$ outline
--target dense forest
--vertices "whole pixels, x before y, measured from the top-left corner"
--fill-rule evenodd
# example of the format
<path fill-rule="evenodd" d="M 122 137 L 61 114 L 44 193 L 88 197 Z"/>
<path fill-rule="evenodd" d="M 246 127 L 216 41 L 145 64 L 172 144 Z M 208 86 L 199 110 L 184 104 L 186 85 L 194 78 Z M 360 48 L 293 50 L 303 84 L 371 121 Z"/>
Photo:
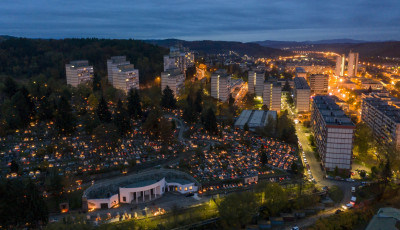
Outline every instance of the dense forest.
<path fill-rule="evenodd" d="M 102 77 L 107 76 L 107 67 L 106 60 L 112 56 L 126 55 L 128 60 L 131 61 L 140 72 L 140 83 L 146 83 L 154 79 L 156 75 L 163 71 L 163 55 L 168 54 L 168 49 L 140 41 L 134 40 L 87 39 L 65 39 L 61 40 L 47 39 L 37 39 L 15 38 L 8 37 L 0 40 L 0 77 L 8 76 L 18 79 L 24 79 L 42 75 L 48 78 L 65 79 L 65 64 L 72 60 L 78 60 L 87 59 L 91 65 L 93 65 L 96 73 Z"/>

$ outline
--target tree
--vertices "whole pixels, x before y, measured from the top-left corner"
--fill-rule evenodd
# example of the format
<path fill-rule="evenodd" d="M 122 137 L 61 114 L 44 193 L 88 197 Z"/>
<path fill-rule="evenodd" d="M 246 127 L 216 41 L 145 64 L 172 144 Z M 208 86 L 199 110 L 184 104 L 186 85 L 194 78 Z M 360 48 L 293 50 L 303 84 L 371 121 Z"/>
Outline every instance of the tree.
<path fill-rule="evenodd" d="M 195 111 L 193 101 L 190 93 L 187 97 L 186 101 L 186 105 L 183 110 L 183 118 L 186 122 L 191 123 L 196 119 L 195 115 Z"/>
<path fill-rule="evenodd" d="M 111 114 L 109 110 L 106 102 L 104 98 L 105 97 L 101 97 L 101 99 L 99 103 L 96 111 L 100 121 L 103 123 L 107 123 L 111 122 Z"/>
<path fill-rule="evenodd" d="M 138 89 L 130 89 L 129 93 L 128 94 L 128 116 L 134 119 L 138 119 L 142 117 L 142 113 L 141 100 L 140 96 L 137 90 Z"/>
<path fill-rule="evenodd" d="M 217 123 L 216 117 L 214 112 L 212 108 L 209 108 L 203 117 L 203 123 L 206 130 L 211 133 L 215 133 L 214 134 L 218 132 Z"/>
<path fill-rule="evenodd" d="M 128 113 L 124 107 L 123 108 L 123 104 L 121 100 L 119 100 L 117 104 L 116 110 L 115 110 L 114 114 L 113 121 L 118 130 L 118 132 L 122 135 L 126 134 L 129 131 L 130 127 L 130 122 L 128 117 Z"/>
<path fill-rule="evenodd" d="M 115 147 L 118 143 L 118 142 L 120 135 L 118 131 L 118 129 L 114 124 L 110 123 L 103 123 L 96 127 L 93 132 L 94 138 L 94 140 L 97 146 L 102 147 L 110 146 L 111 147 Z"/>
<path fill-rule="evenodd" d="M 262 192 L 262 196 L 263 206 L 265 207 L 265 211 L 267 215 L 272 216 L 276 215 L 286 207 L 288 203 L 288 198 L 287 194 L 279 184 L 275 183 L 262 183 L 257 186 L 257 190 L 261 191 Z"/>
<path fill-rule="evenodd" d="M 262 110 L 268 111 L 269 109 L 267 105 L 265 104 L 263 104 L 261 108 L 262 108 Z"/>
<path fill-rule="evenodd" d="M 246 131 L 249 131 L 249 127 L 248 122 L 246 122 L 243 128 L 245 132 Z"/>
<path fill-rule="evenodd" d="M 361 122 L 356 125 L 356 126 L 354 142 L 354 146 L 356 151 L 361 155 L 366 156 L 371 148 L 373 148 L 374 144 L 374 139 L 372 130 L 365 123 Z"/>
<path fill-rule="evenodd" d="M 55 124 L 58 129 L 60 133 L 71 133 L 75 128 L 75 118 L 72 113 L 72 109 L 71 106 L 68 101 L 64 96 L 61 96 L 61 97 L 58 102 L 56 108 L 57 106 L 55 117 Z"/>
<path fill-rule="evenodd" d="M 236 229 L 241 229 L 245 225 L 251 221 L 254 216 L 258 213 L 258 207 L 259 205 L 256 198 L 255 194 L 251 192 L 243 192 L 241 193 L 234 193 L 225 197 L 222 202 L 218 206 L 218 210 L 222 221 L 225 226 Z"/>
<path fill-rule="evenodd" d="M 19 171 L 19 167 L 18 163 L 13 160 L 11 162 L 10 168 L 10 172 L 13 173 L 18 173 Z"/>
<path fill-rule="evenodd" d="M 231 107 L 234 105 L 235 101 L 235 100 L 232 95 L 233 94 L 229 94 L 228 104 L 230 108 Z"/>
<path fill-rule="evenodd" d="M 264 166 L 268 164 L 268 157 L 266 152 L 263 148 L 261 151 L 260 161 L 262 164 L 262 166 Z"/>
<path fill-rule="evenodd" d="M 159 125 L 159 136 L 164 145 L 168 145 L 171 144 L 172 138 L 173 140 L 173 135 L 172 126 L 171 122 L 166 119 L 167 118 L 162 117 L 160 120 Z"/>
<path fill-rule="evenodd" d="M 391 167 L 390 160 L 387 156 L 386 162 L 381 172 L 381 177 L 384 182 L 385 185 L 387 185 L 389 181 L 391 181 L 392 176 L 392 172 Z"/>
<path fill-rule="evenodd" d="M 282 91 L 289 92 L 291 92 L 291 88 L 289 83 L 287 79 L 284 86 L 282 89 Z"/>
<path fill-rule="evenodd" d="M 194 109 L 197 114 L 200 114 L 201 113 L 203 109 L 202 105 L 203 101 L 202 95 L 202 91 L 203 90 L 199 89 L 196 94 L 196 98 L 194 102 Z"/>
<path fill-rule="evenodd" d="M 96 96 L 92 93 L 93 94 L 90 94 L 88 98 L 88 102 L 89 106 L 93 109 L 98 107 L 99 103 L 99 102 Z"/>
<path fill-rule="evenodd" d="M 5 95 L 9 98 L 11 98 L 18 90 L 18 86 L 14 79 L 10 77 L 7 77 L 4 82 L 4 87 L 3 91 Z"/>
<path fill-rule="evenodd" d="M 174 94 L 174 92 L 170 89 L 168 85 L 167 85 L 165 89 L 164 89 L 162 94 L 161 105 L 163 108 L 170 109 L 175 109 L 176 107 L 176 100 Z"/>

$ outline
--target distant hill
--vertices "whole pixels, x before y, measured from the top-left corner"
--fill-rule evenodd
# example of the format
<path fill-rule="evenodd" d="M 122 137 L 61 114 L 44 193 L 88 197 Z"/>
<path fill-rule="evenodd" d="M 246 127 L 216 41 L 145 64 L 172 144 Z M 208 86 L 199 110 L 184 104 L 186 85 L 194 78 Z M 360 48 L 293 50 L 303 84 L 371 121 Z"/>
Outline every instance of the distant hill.
<path fill-rule="evenodd" d="M 374 57 L 378 56 L 389 57 L 400 57 L 400 41 L 391 41 L 389 42 L 371 42 L 356 44 L 319 44 L 313 45 L 304 49 L 304 50 L 327 51 L 332 51 L 338 53 L 347 53 L 352 50 L 352 51 L 360 53 L 360 58 L 365 57 Z"/>
<path fill-rule="evenodd" d="M 271 40 L 259 41 L 253 42 L 262 46 L 276 48 L 280 49 L 283 48 L 290 48 L 295 47 L 306 46 L 316 44 L 353 44 L 366 43 L 367 41 L 348 39 L 330 39 L 332 40 L 327 40 L 307 41 L 298 42 L 296 41 L 275 41 Z"/>
<path fill-rule="evenodd" d="M 255 43 L 247 43 L 227 41 L 212 41 L 208 40 L 198 41 L 187 41 L 175 39 L 167 39 L 163 40 L 144 40 L 146 42 L 156 45 L 167 47 L 175 45 L 177 43 L 181 43 L 183 46 L 200 53 L 216 54 L 221 53 L 226 53 L 230 51 L 233 51 L 241 55 L 245 55 L 246 54 L 250 56 L 260 57 L 264 57 L 280 55 L 290 54 L 291 52 L 269 47 L 265 47 Z"/>

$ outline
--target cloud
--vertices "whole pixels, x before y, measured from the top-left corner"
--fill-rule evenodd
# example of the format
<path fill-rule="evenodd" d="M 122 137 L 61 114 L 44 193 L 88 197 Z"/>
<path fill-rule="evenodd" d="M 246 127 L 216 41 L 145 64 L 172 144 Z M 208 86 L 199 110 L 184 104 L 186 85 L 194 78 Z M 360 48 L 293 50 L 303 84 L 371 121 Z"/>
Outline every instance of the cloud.
<path fill-rule="evenodd" d="M 17 36 L 53 38 L 76 37 L 134 38 L 138 39 L 153 38 L 164 38 L 211 39 L 248 41 L 270 39 L 300 40 L 304 39 L 309 40 L 335 38 L 341 37 L 361 39 L 400 39 L 400 22 L 399 17 L 400 1 L 396 0 L 340 0 L 332 1 L 310 0 L 281 0 L 277 1 L 255 0 L 205 0 L 199 1 L 177 0 L 121 0 L 117 1 L 103 0 L 67 0 L 1 0 L 0 5 L 0 33 Z"/>

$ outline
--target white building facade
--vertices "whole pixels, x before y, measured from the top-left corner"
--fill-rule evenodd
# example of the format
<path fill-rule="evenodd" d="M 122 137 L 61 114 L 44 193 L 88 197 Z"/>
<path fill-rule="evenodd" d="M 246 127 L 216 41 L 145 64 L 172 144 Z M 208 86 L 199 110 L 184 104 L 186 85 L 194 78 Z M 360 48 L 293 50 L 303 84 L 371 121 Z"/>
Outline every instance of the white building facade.
<path fill-rule="evenodd" d="M 309 76 L 309 84 L 311 91 L 312 94 L 317 95 L 324 95 L 328 94 L 328 88 L 329 76 L 324 74 L 313 74 Z"/>
<path fill-rule="evenodd" d="M 77 61 L 72 61 L 68 64 L 65 65 L 66 72 L 66 76 L 67 84 L 72 86 L 76 88 L 79 84 L 88 82 L 92 80 L 94 75 L 94 71 L 93 66 L 90 66 L 87 60 L 81 60 Z"/>
<path fill-rule="evenodd" d="M 315 96 L 312 106 L 311 123 L 312 129 L 317 147 L 318 152 L 321 158 L 321 162 L 327 171 L 334 171 L 336 167 L 340 170 L 348 172 L 351 170 L 352 157 L 353 141 L 355 127 L 350 118 L 345 115 L 343 111 L 334 101 L 330 96 Z"/>
<path fill-rule="evenodd" d="M 294 84 L 295 86 L 293 91 L 294 95 L 294 101 L 295 107 L 298 112 L 309 112 L 310 110 L 310 99 L 311 91 L 309 86 L 305 78 L 301 77 L 295 77 L 294 80 Z"/>
<path fill-rule="evenodd" d="M 170 69 L 161 73 L 161 92 L 168 86 L 174 93 L 175 97 L 179 96 L 181 91 L 184 87 L 185 75 L 177 68 L 174 69 Z"/>
<path fill-rule="evenodd" d="M 266 81 L 264 84 L 263 97 L 263 104 L 267 106 L 269 110 L 280 112 L 281 108 L 281 101 L 282 87 L 280 83 L 276 82 L 270 82 Z"/>

